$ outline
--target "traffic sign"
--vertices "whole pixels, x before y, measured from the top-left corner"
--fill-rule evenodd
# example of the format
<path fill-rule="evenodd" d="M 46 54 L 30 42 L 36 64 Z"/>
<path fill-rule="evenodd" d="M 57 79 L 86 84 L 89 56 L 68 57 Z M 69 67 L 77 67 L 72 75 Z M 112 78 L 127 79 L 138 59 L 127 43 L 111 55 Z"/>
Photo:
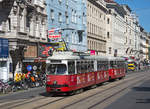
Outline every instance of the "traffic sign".
<path fill-rule="evenodd" d="M 27 68 L 28 71 L 31 71 L 32 70 L 32 66 L 30 65 L 28 65 Z"/>
<path fill-rule="evenodd" d="M 33 68 L 33 70 L 37 70 L 37 66 L 34 65 Z"/>

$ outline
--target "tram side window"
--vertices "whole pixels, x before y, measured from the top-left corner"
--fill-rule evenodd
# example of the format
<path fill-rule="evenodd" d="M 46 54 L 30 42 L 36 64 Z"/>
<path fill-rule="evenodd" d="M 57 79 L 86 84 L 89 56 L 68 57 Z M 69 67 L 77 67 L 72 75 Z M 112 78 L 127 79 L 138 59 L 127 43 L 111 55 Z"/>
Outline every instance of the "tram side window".
<path fill-rule="evenodd" d="M 94 62 L 93 61 L 89 61 L 88 64 L 88 72 L 93 72 L 94 70 Z"/>
<path fill-rule="evenodd" d="M 124 68 L 125 68 L 125 64 L 124 61 L 121 61 L 121 66 L 119 67 Z"/>
<path fill-rule="evenodd" d="M 113 61 L 110 61 L 110 67 L 113 68 Z"/>
<path fill-rule="evenodd" d="M 104 68 L 104 66 L 105 68 L 104 63 L 103 61 L 98 61 L 97 65 L 98 64 L 97 68 L 98 70 L 98 71 L 106 69 Z"/>
<path fill-rule="evenodd" d="M 88 62 L 84 61 L 82 62 L 81 63 L 81 73 L 86 73 L 87 71 L 87 63 Z"/>
<path fill-rule="evenodd" d="M 97 61 L 97 70 L 100 71 L 101 69 L 101 65 L 100 61 Z"/>
<path fill-rule="evenodd" d="M 108 61 L 105 61 L 105 70 L 108 70 Z"/>
<path fill-rule="evenodd" d="M 73 61 L 69 62 L 68 63 L 68 74 L 75 74 L 75 62 Z"/>
<path fill-rule="evenodd" d="M 117 63 L 117 61 L 114 61 L 114 68 L 118 68 Z"/>
<path fill-rule="evenodd" d="M 81 63 L 79 62 L 77 62 L 77 73 L 81 73 Z"/>
<path fill-rule="evenodd" d="M 120 62 L 119 66 L 120 64 L 119 68 L 122 68 L 123 66 L 122 61 L 120 61 Z"/>

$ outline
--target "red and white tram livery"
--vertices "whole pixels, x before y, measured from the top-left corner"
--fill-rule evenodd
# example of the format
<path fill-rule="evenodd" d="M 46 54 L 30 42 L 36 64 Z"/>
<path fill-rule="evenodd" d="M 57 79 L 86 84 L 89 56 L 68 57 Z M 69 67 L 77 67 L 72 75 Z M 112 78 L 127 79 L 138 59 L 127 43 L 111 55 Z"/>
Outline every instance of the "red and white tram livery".
<path fill-rule="evenodd" d="M 81 54 L 70 52 L 54 52 L 54 54 L 50 57 L 48 57 L 46 62 L 47 66 L 46 72 L 47 72 L 46 91 L 49 92 L 70 92 L 75 91 L 79 89 L 81 89 L 99 84 L 103 82 L 109 81 L 110 79 L 114 79 L 121 78 L 125 76 L 125 70 L 124 59 L 120 58 L 114 58 L 116 57 L 111 58 L 99 56 L 92 56 L 84 54 L 81 55 Z"/>

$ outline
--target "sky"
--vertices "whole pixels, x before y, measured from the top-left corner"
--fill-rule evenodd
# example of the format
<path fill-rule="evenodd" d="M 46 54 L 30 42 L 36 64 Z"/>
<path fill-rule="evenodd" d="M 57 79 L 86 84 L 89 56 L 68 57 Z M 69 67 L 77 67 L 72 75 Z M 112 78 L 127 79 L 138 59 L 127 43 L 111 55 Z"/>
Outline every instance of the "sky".
<path fill-rule="evenodd" d="M 126 4 L 130 7 L 133 12 L 135 12 L 139 19 L 139 21 L 140 25 L 144 28 L 146 32 L 150 32 L 150 0 L 113 0 L 120 4 Z"/>

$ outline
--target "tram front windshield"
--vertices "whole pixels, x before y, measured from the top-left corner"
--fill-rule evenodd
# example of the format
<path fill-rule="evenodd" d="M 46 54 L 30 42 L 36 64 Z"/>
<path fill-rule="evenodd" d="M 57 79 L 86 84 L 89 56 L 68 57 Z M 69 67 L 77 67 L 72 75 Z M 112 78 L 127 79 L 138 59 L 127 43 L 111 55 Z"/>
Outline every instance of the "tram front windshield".
<path fill-rule="evenodd" d="M 67 68 L 65 64 L 49 64 L 47 67 L 47 74 L 52 75 L 61 75 L 66 74 Z"/>

